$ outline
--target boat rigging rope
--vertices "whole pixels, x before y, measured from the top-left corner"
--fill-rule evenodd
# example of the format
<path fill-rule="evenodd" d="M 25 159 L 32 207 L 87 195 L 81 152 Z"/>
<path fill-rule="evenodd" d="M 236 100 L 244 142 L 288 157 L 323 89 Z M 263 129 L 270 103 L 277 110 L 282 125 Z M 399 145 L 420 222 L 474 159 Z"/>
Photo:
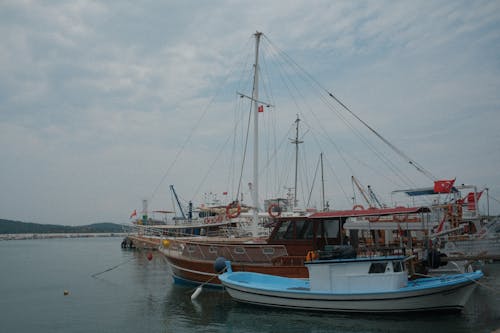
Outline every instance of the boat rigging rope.
<path fill-rule="evenodd" d="M 229 71 L 216 90 L 216 94 L 212 98 L 205 107 L 201 115 L 196 122 L 189 133 L 186 139 L 180 147 L 177 152 L 173 160 L 170 164 L 167 170 L 154 190 L 151 195 L 150 199 L 152 200 L 175 164 L 178 160 L 180 156 L 184 151 L 186 147 L 190 142 L 195 132 L 199 127 L 211 107 L 222 92 L 223 91 L 222 87 L 226 86 L 225 85 L 233 75 L 236 70 L 236 66 L 232 66 Z"/>
<path fill-rule="evenodd" d="M 238 199 L 241 188 L 244 167 L 247 154 L 248 143 L 249 137 L 251 118 L 253 107 L 253 102 L 254 104 L 253 100 L 250 104 L 250 111 L 248 115 L 248 120 L 246 133 L 244 147 L 242 165 L 241 163 L 240 176 L 238 181 L 238 185 L 237 190 L 235 194 L 235 201 L 239 200 Z"/>
<path fill-rule="evenodd" d="M 347 111 L 356 119 L 390 148 L 404 159 L 417 170 L 432 180 L 438 179 L 431 173 L 418 163 L 403 152 L 389 141 L 363 120 L 343 103 L 334 95 L 330 92 L 324 87 L 310 74 L 283 51 L 276 46 L 264 35 L 264 38 L 275 48 L 281 53 L 295 66 L 299 69 L 314 83 L 330 97 L 344 109 Z"/>
<path fill-rule="evenodd" d="M 211 171 L 212 171 L 215 164 L 220 157 L 225 147 L 231 138 L 232 134 L 228 136 L 225 142 L 221 147 L 218 152 L 216 156 L 213 160 L 206 172 L 205 175 L 195 191 L 193 195 L 193 198 L 201 191 L 201 187 L 204 186 L 205 183 Z M 190 199 L 192 201 L 195 199 Z"/>
<path fill-rule="evenodd" d="M 415 161 L 406 155 L 405 153 L 395 146 L 369 125 L 364 121 L 360 118 L 336 97 L 330 92 L 323 88 L 326 93 L 331 97 L 366 127 L 380 139 L 398 154 L 405 159 L 420 172 L 422 173 L 432 180 L 436 180 L 436 178 L 428 171 L 420 165 Z"/>
<path fill-rule="evenodd" d="M 336 115 L 375 155 L 381 162 L 388 167 L 383 170 L 390 170 L 405 184 L 409 186 L 414 186 L 412 181 L 408 177 L 404 175 L 402 171 L 394 162 L 394 161 L 386 156 L 369 140 L 361 132 L 348 118 L 346 113 L 338 109 L 338 104 L 325 94 L 324 94 L 321 85 L 321 89 L 318 97 L 329 109 L 333 111 Z M 345 164 L 351 172 L 351 174 L 355 174 L 351 165 L 347 159 L 344 153 L 330 135 L 328 130 L 325 130 L 324 123 L 316 114 L 312 108 L 308 108 L 308 112 L 311 113 L 322 132 L 322 136 L 326 138 L 335 148 Z M 269 42 L 269 44 L 275 48 L 274 53 L 280 55 L 284 62 L 296 70 L 302 77 L 301 82 L 310 82 L 314 85 L 320 85 L 315 81 L 311 82 L 311 76 L 302 68 L 298 65 L 284 52 Z M 288 71 L 283 69 L 279 75 L 290 93 L 297 108 L 300 109 L 299 105 L 291 92 L 291 87 L 303 100 L 307 99 L 302 94 L 302 90 L 297 87 L 291 79 L 289 84 L 284 77 Z M 369 165 L 361 160 L 355 155 L 350 155 L 354 160 L 374 171 L 376 171 L 371 164 Z M 390 182 L 394 183 L 394 180 L 390 178 L 378 171 L 379 174 Z M 302 113 L 304 122 L 308 122 L 304 113 Z M 278 68 L 283 67 L 280 60 Z"/>

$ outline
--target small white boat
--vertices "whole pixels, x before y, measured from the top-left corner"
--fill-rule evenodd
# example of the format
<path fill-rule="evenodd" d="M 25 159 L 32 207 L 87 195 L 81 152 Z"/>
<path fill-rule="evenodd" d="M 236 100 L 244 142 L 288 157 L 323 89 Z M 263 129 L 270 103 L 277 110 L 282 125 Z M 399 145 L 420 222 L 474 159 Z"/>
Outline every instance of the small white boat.
<path fill-rule="evenodd" d="M 227 272 L 218 277 L 231 297 L 237 301 L 259 305 L 306 310 L 345 312 L 397 312 L 442 310 L 459 311 L 463 308 L 483 274 L 480 270 L 468 273 L 410 280 L 404 266 L 405 257 L 400 256 L 364 258 L 317 260 L 306 263 L 310 275 L 310 279 L 296 279 L 249 272 L 232 272 L 230 262 L 226 262 Z"/>

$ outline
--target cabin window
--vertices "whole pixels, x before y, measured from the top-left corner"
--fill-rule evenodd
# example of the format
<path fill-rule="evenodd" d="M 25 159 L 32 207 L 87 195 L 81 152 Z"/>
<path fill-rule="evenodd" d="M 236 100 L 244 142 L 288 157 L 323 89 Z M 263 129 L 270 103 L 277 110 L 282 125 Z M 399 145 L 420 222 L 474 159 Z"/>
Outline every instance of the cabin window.
<path fill-rule="evenodd" d="M 210 253 L 214 254 L 217 253 L 218 249 L 218 247 L 216 246 L 210 246 L 209 249 L 209 253 Z"/>
<path fill-rule="evenodd" d="M 297 239 L 312 239 L 314 235 L 313 230 L 313 223 L 307 221 L 301 220 L 303 221 L 296 221 L 296 225 L 295 226 L 297 233 Z"/>
<path fill-rule="evenodd" d="M 393 271 L 396 272 L 402 272 L 403 270 L 403 266 L 401 261 L 393 261 Z"/>
<path fill-rule="evenodd" d="M 265 255 L 274 255 L 275 251 L 274 248 L 270 247 L 264 247 L 266 248 L 262 248 L 262 253 Z"/>
<path fill-rule="evenodd" d="M 370 265 L 369 274 L 380 273 L 385 273 L 387 265 L 387 262 L 375 262 Z"/>
<path fill-rule="evenodd" d="M 283 221 L 277 233 L 276 238 L 279 239 L 293 239 L 294 237 L 294 225 L 292 221 Z"/>
<path fill-rule="evenodd" d="M 196 247 L 193 245 L 188 245 L 187 247 L 187 251 L 190 253 L 192 253 L 196 251 Z"/>
<path fill-rule="evenodd" d="M 235 249 L 234 247 L 234 253 L 240 255 L 244 254 L 246 253 L 244 248 L 240 247 L 236 247 Z"/>
<path fill-rule="evenodd" d="M 324 232 L 325 232 L 324 236 L 328 238 L 338 238 L 339 234 L 339 221 L 337 220 L 326 220 L 324 221 L 323 222 L 324 228 Z"/>

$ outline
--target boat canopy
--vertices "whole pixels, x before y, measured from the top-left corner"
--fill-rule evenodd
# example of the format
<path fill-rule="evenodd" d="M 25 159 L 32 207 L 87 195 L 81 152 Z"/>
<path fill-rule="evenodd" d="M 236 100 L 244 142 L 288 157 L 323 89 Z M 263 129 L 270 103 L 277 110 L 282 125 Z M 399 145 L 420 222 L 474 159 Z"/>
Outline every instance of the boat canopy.
<path fill-rule="evenodd" d="M 407 214 L 426 213 L 431 211 L 428 207 L 397 207 L 395 208 L 373 208 L 363 209 L 341 210 L 334 211 L 318 212 L 308 217 L 311 219 L 323 219 L 349 217 L 357 217 L 380 216 L 400 214 Z"/>
<path fill-rule="evenodd" d="M 403 193 L 411 197 L 416 196 L 433 195 L 442 194 L 444 193 L 439 193 L 435 192 L 433 187 L 427 187 L 425 188 L 408 189 L 402 190 L 397 190 L 392 192 L 392 194 Z M 459 192 L 457 188 L 452 186 L 451 193 L 457 193 Z"/>

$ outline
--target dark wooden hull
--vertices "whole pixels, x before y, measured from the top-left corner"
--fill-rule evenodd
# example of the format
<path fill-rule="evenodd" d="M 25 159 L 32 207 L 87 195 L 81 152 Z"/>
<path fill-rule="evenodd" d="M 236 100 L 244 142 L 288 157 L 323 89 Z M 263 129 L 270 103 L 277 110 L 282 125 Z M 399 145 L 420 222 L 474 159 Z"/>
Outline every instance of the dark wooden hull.
<path fill-rule="evenodd" d="M 215 270 L 213 260 L 196 260 L 180 257 L 170 256 L 164 253 L 169 265 L 175 280 L 195 284 L 206 284 L 214 286 L 219 286 L 221 281 L 217 278 L 218 274 Z M 308 278 L 308 269 L 303 265 L 304 257 L 290 258 L 284 258 L 273 263 L 231 262 L 233 271 L 241 271 L 254 272 L 282 276 L 293 278 Z"/>

